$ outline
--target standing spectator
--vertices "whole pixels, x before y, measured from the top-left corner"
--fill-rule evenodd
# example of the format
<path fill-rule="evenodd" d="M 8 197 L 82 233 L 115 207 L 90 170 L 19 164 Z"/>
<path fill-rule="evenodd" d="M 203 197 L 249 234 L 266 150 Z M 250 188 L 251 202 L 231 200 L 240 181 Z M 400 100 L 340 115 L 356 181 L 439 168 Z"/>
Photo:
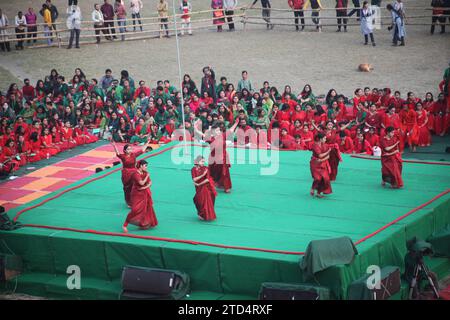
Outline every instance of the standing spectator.
<path fill-rule="evenodd" d="M 244 70 L 243 72 L 242 70 L 242 79 L 238 81 L 237 92 L 242 92 L 243 89 L 247 89 L 252 95 L 253 93 L 254 89 L 251 82 L 248 78 L 248 72 Z"/>
<path fill-rule="evenodd" d="M 307 0 L 304 6 L 304 10 L 305 9 L 310 5 L 312 10 L 312 15 L 311 13 L 313 23 L 316 25 L 316 30 L 319 32 L 323 31 L 322 30 L 322 28 L 320 24 L 320 10 L 324 8 L 323 7 L 320 1 L 321 0 Z"/>
<path fill-rule="evenodd" d="M 130 5 L 132 15 L 133 23 L 133 31 L 136 31 L 136 20 L 137 18 L 140 26 L 140 30 L 143 31 L 142 23 L 141 20 L 140 11 L 143 7 L 143 4 L 141 0 L 131 0 Z"/>
<path fill-rule="evenodd" d="M 288 4 L 291 9 L 294 10 L 294 18 L 295 23 L 296 31 L 299 31 L 299 16 L 301 19 L 302 31 L 304 30 L 305 26 L 304 12 L 303 9 L 305 2 L 304 0 L 288 0 Z"/>
<path fill-rule="evenodd" d="M 392 23 L 388 30 L 394 29 L 393 36 L 393 46 L 397 46 L 399 39 L 401 43 L 400 46 L 405 46 L 405 40 L 404 42 L 405 32 L 404 20 L 405 18 L 403 8 L 403 4 L 401 0 L 397 0 L 394 4 L 394 6 L 390 4 L 387 5 L 387 10 L 391 12 L 392 18 Z"/>
<path fill-rule="evenodd" d="M 16 36 L 18 40 L 16 47 L 16 50 L 24 50 L 23 43 L 25 41 L 21 40 L 25 38 L 26 22 L 25 16 L 23 15 L 22 11 L 19 11 L 17 16 L 15 18 L 15 28 Z"/>
<path fill-rule="evenodd" d="M 182 27 L 181 31 L 181 35 L 184 35 L 186 28 L 189 35 L 192 35 L 191 19 L 190 14 L 192 10 L 192 6 L 190 2 L 187 0 L 182 0 L 180 7 L 181 17 Z"/>
<path fill-rule="evenodd" d="M 117 38 L 115 34 L 114 21 L 114 8 L 109 2 L 109 0 L 104 0 L 104 4 L 102 5 L 100 9 L 103 15 L 104 19 L 104 27 L 108 29 L 108 33 L 110 33 L 112 37 L 111 41 L 112 40 Z"/>
<path fill-rule="evenodd" d="M 51 19 L 52 23 L 51 27 L 55 32 L 57 35 L 56 22 L 56 21 L 59 15 L 57 8 L 51 2 L 51 0 L 46 0 L 46 4 L 51 13 Z"/>
<path fill-rule="evenodd" d="M 365 40 L 365 46 L 366 44 L 367 46 L 369 35 L 371 40 L 372 46 L 376 46 L 373 33 L 373 16 L 375 12 L 372 9 L 369 5 L 368 1 L 364 1 L 363 4 L 363 8 L 362 8 L 360 13 L 361 25 L 361 31 L 364 36 Z"/>
<path fill-rule="evenodd" d="M 8 30 L 9 22 L 9 21 L 6 15 L 2 13 L 2 11 L 0 8 L 0 47 L 2 51 L 10 51 L 9 34 Z"/>
<path fill-rule="evenodd" d="M 341 32 L 342 24 L 343 23 L 344 28 L 344 32 L 347 32 L 347 14 L 348 0 L 336 0 L 336 11 L 337 21 L 338 27 L 337 32 Z"/>
<path fill-rule="evenodd" d="M 209 96 L 213 98 L 215 103 L 217 96 L 216 98 L 216 94 L 215 87 L 216 87 L 215 82 L 215 74 L 213 70 L 210 66 L 208 66 L 203 68 L 203 73 L 204 75 L 202 79 L 201 88 L 201 96 L 203 97 L 205 92 L 207 92 Z"/>
<path fill-rule="evenodd" d="M 112 40 L 112 39 L 109 34 L 109 30 L 105 28 L 104 19 L 104 17 L 100 9 L 100 8 L 99 4 L 94 4 L 94 9 L 92 13 L 92 19 L 94 22 L 94 26 L 96 37 L 97 44 L 98 43 L 100 43 L 100 28 L 107 40 Z"/>
<path fill-rule="evenodd" d="M 81 24 L 81 11 L 78 5 L 71 5 L 73 6 L 68 7 L 67 12 L 68 16 L 67 21 L 67 28 L 70 29 L 70 35 L 69 44 L 67 48 L 67 49 L 71 49 L 72 48 L 74 37 L 75 39 L 75 47 L 77 48 L 81 48 L 79 47 L 79 43 Z"/>
<path fill-rule="evenodd" d="M 443 16 L 444 12 L 444 0 L 432 0 L 431 5 L 433 7 L 432 16 L 431 34 L 434 34 L 436 22 L 438 22 L 441 26 L 441 34 L 445 33 L 445 25 L 447 17 Z"/>
<path fill-rule="evenodd" d="M 213 12 L 213 24 L 217 26 L 217 32 L 222 32 L 222 26 L 225 22 L 223 8 L 223 0 L 212 0 L 211 3 L 211 7 L 214 11 Z"/>
<path fill-rule="evenodd" d="M 28 32 L 27 39 L 28 37 L 27 43 L 28 43 L 32 42 L 30 38 L 36 38 L 37 36 L 37 17 L 35 13 L 34 12 L 33 8 L 30 7 L 25 15 L 27 27 L 27 34 Z M 33 43 L 36 43 L 36 39 L 33 39 Z"/>
<path fill-rule="evenodd" d="M 267 25 L 267 29 L 273 29 L 275 25 L 270 22 L 271 6 L 270 0 L 260 0 L 263 9 L 262 10 L 262 16 L 265 21 L 266 21 Z M 250 7 L 251 8 L 253 8 L 256 3 L 259 0 L 254 0 L 254 1 Z"/>
<path fill-rule="evenodd" d="M 235 31 L 235 26 L 233 20 L 234 11 L 237 6 L 237 0 L 224 0 L 223 5 L 225 12 L 226 17 L 229 29 L 229 31 Z"/>
<path fill-rule="evenodd" d="M 361 6 L 360 5 L 360 0 L 352 0 L 352 2 L 354 7 L 353 11 L 352 9 L 348 15 L 348 17 L 354 16 L 352 15 L 355 13 L 357 13 L 357 21 L 361 20 L 360 19 Z"/>
<path fill-rule="evenodd" d="M 126 10 L 124 5 L 120 0 L 116 0 L 115 4 L 114 9 L 117 19 L 117 23 L 119 27 L 119 31 L 121 35 L 121 40 L 123 41 L 125 40 L 126 24 Z"/>
<path fill-rule="evenodd" d="M 52 19 L 51 12 L 47 5 L 48 4 L 43 4 L 42 7 L 41 11 L 40 11 L 43 17 L 45 25 L 44 26 L 44 35 L 47 39 L 47 44 L 50 46 L 52 43 L 52 35 L 51 31 L 52 27 Z"/>
<path fill-rule="evenodd" d="M 445 33 L 445 24 L 447 20 L 450 22 L 450 0 L 444 0 L 444 7 L 445 9 L 443 13 L 444 15 L 444 32 L 441 31 L 441 33 Z"/>
<path fill-rule="evenodd" d="M 157 10 L 159 15 L 160 21 L 160 38 L 162 38 L 163 30 L 164 27 L 166 31 L 166 36 L 164 37 L 170 38 L 169 32 L 168 29 L 168 12 L 169 8 L 168 4 L 166 0 L 160 0 L 157 6 Z"/>

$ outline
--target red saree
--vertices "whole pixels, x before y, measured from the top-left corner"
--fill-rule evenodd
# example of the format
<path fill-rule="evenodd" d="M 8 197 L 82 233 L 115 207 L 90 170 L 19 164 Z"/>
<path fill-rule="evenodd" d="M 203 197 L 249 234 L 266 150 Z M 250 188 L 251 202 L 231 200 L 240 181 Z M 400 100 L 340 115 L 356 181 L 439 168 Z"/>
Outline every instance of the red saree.
<path fill-rule="evenodd" d="M 224 132 L 220 137 L 216 138 L 213 137 L 209 142 L 210 144 L 210 153 L 208 161 L 209 167 L 209 172 L 215 183 L 217 187 L 227 190 L 231 189 L 232 185 L 231 180 L 229 169 L 231 167 L 229 157 L 226 150 L 226 136 Z"/>
<path fill-rule="evenodd" d="M 126 219 L 125 226 L 132 224 L 138 226 L 142 229 L 147 229 L 156 226 L 158 223 L 153 206 L 152 196 L 149 187 L 142 190 L 138 182 L 145 179 L 148 175 L 147 171 L 141 174 L 137 171 L 133 174 L 132 179 L 133 185 L 131 193 L 131 201 L 132 205 L 131 210 L 128 214 Z"/>
<path fill-rule="evenodd" d="M 319 155 L 325 152 L 325 148 L 319 144 L 313 143 L 312 150 L 313 154 L 310 163 L 310 167 L 311 173 L 313 180 L 312 189 L 317 190 L 318 193 L 331 194 L 332 192 L 329 174 L 327 163 L 327 161 L 319 162 Z"/>
<path fill-rule="evenodd" d="M 203 220 L 208 221 L 215 220 L 216 216 L 214 207 L 215 199 L 217 195 L 216 188 L 215 190 L 214 182 L 210 176 L 207 167 L 203 166 L 199 166 L 195 165 L 191 170 L 192 179 L 198 177 L 204 174 L 205 170 L 207 172 L 205 176 L 196 182 L 198 185 L 208 179 L 208 182 L 199 186 L 195 186 L 196 193 L 193 199 L 195 205 L 197 209 L 197 213 Z"/>
<path fill-rule="evenodd" d="M 123 154 L 118 155 L 118 157 L 121 161 L 123 166 L 122 171 L 122 178 L 123 188 L 126 204 L 131 207 L 131 193 L 133 185 L 133 175 L 136 171 L 136 158 L 144 152 L 142 151 L 137 151 L 129 155 Z"/>
<path fill-rule="evenodd" d="M 396 150 L 400 150 L 398 147 L 388 151 L 385 149 L 395 144 L 398 140 L 398 138 L 394 136 L 394 137 L 388 140 L 386 136 L 380 139 L 380 146 L 382 150 L 381 162 L 382 166 L 382 178 L 383 182 L 389 183 L 392 188 L 399 188 L 403 187 L 402 172 L 402 161 L 400 152 L 396 153 L 397 154 L 387 156 L 386 153 L 391 153 Z"/>

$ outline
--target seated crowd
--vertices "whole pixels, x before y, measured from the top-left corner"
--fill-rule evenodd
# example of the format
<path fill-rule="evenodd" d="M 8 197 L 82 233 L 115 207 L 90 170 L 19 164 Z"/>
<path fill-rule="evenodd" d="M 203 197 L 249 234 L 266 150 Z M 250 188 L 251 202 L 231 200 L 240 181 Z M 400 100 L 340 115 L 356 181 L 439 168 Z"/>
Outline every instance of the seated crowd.
<path fill-rule="evenodd" d="M 297 95 L 287 84 L 282 92 L 265 81 L 261 89 L 254 89 L 246 71 L 242 72 L 242 78 L 236 87 L 223 76 L 216 84 L 214 71 L 209 67 L 205 67 L 200 89 L 188 74 L 183 77 L 182 91 L 177 90 L 168 80 L 158 82 L 153 90 L 142 80 L 136 83 L 125 69 L 117 80 L 109 68 L 101 79 L 88 79 L 82 70 L 77 68 L 69 81 L 55 70 L 34 86 L 26 78 L 21 89 L 17 84 L 11 84 L 6 94 L 0 95 L 0 174 L 4 176 L 28 163 L 51 157 L 58 153 L 81 145 L 95 142 L 99 139 L 112 139 L 117 142 L 137 144 L 148 143 L 165 143 L 173 140 L 175 129 L 183 128 L 182 115 L 184 111 L 185 126 L 191 140 L 199 132 L 201 137 L 213 125 L 220 125 L 223 131 L 232 132 L 230 140 L 239 145 L 267 148 L 278 148 L 290 150 L 309 150 L 318 131 L 326 134 L 328 143 L 337 144 L 342 153 L 376 154 L 379 139 L 389 125 L 394 127 L 401 142 L 400 148 L 403 152 L 406 145 L 413 151 L 431 144 L 433 134 L 442 136 L 447 134 L 450 126 L 449 103 L 442 92 L 435 99 L 430 91 L 422 100 L 410 91 L 404 100 L 398 90 L 393 93 L 389 88 L 378 89 L 374 88 L 355 89 L 353 97 L 346 97 L 332 88 L 326 96 L 316 96 L 309 84 Z M 273 129 L 278 129 L 276 141 L 271 138 Z M 184 110 L 180 107 L 183 98 Z M 443 92 L 444 81 L 440 87 Z"/>

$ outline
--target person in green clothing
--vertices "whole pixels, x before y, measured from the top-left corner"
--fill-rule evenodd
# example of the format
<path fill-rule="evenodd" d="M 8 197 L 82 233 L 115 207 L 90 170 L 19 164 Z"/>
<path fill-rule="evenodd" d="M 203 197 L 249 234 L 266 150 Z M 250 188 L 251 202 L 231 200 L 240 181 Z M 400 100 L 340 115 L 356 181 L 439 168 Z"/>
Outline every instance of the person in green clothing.
<path fill-rule="evenodd" d="M 106 95 L 106 97 L 116 101 L 122 102 L 123 100 L 123 87 L 120 85 L 118 80 L 113 80 L 112 84 L 111 85 L 107 90 Z"/>
<path fill-rule="evenodd" d="M 311 87 L 308 83 L 307 85 L 305 85 L 303 90 L 297 98 L 297 100 L 301 103 L 303 111 L 305 109 L 307 104 L 317 105 L 316 104 L 316 98 L 312 91 Z"/>
<path fill-rule="evenodd" d="M 101 100 L 104 100 L 105 96 L 105 94 L 101 87 L 98 84 L 98 80 L 94 78 L 92 80 L 91 78 L 91 83 L 90 90 L 88 90 L 92 93 L 90 94 L 95 93 L 96 96 L 101 98 Z"/>
<path fill-rule="evenodd" d="M 216 92 L 219 93 L 221 91 L 226 91 L 226 89 L 228 85 L 227 78 L 223 76 L 220 78 L 220 82 L 216 87 Z"/>
<path fill-rule="evenodd" d="M 270 114 L 272 110 L 274 103 L 275 102 L 271 99 L 269 94 L 268 93 L 264 93 L 263 95 L 262 104 L 262 108 L 265 110 L 266 114 Z"/>
<path fill-rule="evenodd" d="M 34 105 L 36 104 L 37 100 L 37 98 L 36 97 L 30 105 L 30 102 L 29 101 L 25 101 L 23 105 L 23 109 L 19 112 L 18 116 L 24 117 L 23 118 L 25 123 L 26 122 L 28 124 L 32 124 L 35 111 L 35 109 Z M 33 108 L 32 106 L 33 103 Z"/>
<path fill-rule="evenodd" d="M 130 142 L 132 144 L 148 143 L 147 142 L 150 134 L 149 133 L 149 127 L 145 122 L 144 118 L 140 118 L 137 125 L 136 126 L 135 131 L 135 135 L 131 137 Z"/>
<path fill-rule="evenodd" d="M 163 108 L 159 108 L 155 115 L 154 114 L 154 119 L 155 123 L 159 125 L 160 126 L 164 126 L 166 123 L 167 125 L 167 120 L 169 115 L 167 111 Z"/>
<path fill-rule="evenodd" d="M 270 121 L 265 110 L 263 109 L 257 109 L 256 113 L 257 115 L 256 119 L 253 123 L 252 125 L 255 127 L 255 126 L 259 126 L 263 129 L 268 129 L 270 125 Z"/>
<path fill-rule="evenodd" d="M 163 104 L 167 104 L 167 101 L 171 99 L 171 98 L 170 94 L 166 93 L 163 86 L 158 86 L 156 91 L 157 91 L 154 97 L 154 98 L 156 102 L 158 98 L 161 98 L 163 103 Z"/>
<path fill-rule="evenodd" d="M 174 91 L 176 91 L 176 87 L 171 85 L 169 80 L 164 80 L 164 88 L 165 93 L 169 93 L 167 94 L 172 95 L 174 94 Z"/>

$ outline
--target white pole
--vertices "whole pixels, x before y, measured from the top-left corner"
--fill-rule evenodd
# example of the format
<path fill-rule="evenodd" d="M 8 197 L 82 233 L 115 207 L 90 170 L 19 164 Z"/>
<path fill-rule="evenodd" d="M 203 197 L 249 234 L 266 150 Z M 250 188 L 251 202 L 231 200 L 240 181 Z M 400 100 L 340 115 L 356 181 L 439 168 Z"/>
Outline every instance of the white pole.
<path fill-rule="evenodd" d="M 187 153 L 187 146 L 186 135 L 185 120 L 184 105 L 184 101 L 182 85 L 182 78 L 181 61 L 180 56 L 179 39 L 178 35 L 177 22 L 175 0 L 172 0 L 173 6 L 173 12 L 175 31 L 176 42 L 177 54 L 178 69 L 179 77 L 179 83 L 181 95 L 181 107 L 183 126 L 183 139 L 185 146 L 185 153 Z"/>

